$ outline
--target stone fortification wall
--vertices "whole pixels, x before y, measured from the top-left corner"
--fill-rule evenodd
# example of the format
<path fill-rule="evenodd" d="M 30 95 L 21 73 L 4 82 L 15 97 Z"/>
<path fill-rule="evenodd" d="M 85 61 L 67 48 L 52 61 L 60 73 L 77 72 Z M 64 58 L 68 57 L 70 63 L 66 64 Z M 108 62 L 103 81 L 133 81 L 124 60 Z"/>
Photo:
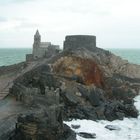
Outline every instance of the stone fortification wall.
<path fill-rule="evenodd" d="M 64 43 L 64 50 L 71 49 L 83 48 L 83 47 L 88 49 L 92 49 L 96 47 L 96 36 L 84 35 L 73 35 L 69 36 L 66 36 Z"/>

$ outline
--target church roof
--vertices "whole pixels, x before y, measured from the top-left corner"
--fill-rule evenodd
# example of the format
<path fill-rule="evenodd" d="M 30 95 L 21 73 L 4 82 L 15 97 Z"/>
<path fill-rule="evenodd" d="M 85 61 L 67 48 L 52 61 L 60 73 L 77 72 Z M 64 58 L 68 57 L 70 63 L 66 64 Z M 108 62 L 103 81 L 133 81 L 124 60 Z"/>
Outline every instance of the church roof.
<path fill-rule="evenodd" d="M 40 45 L 41 48 L 49 48 L 47 47 L 51 46 L 51 42 L 41 42 Z"/>
<path fill-rule="evenodd" d="M 38 36 L 40 36 L 39 31 L 37 30 L 35 35 Z"/>

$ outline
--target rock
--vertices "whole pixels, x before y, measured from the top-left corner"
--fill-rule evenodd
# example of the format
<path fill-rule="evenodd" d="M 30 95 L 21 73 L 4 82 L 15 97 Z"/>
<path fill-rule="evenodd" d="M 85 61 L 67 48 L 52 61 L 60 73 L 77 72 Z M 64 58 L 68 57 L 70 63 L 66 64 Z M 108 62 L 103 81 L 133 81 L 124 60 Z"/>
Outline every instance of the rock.
<path fill-rule="evenodd" d="M 92 106 L 86 106 L 86 105 L 85 106 L 80 106 L 81 105 L 77 106 L 76 110 L 78 113 L 77 113 L 77 117 L 81 116 L 80 117 L 83 117 L 83 118 L 81 118 L 81 119 L 85 119 L 86 118 L 86 119 L 90 119 L 90 120 L 97 120 L 98 119 L 96 111 Z M 80 118 L 79 119 L 80 119 Z"/>
<path fill-rule="evenodd" d="M 66 103 L 66 104 L 73 105 L 77 105 L 80 101 L 78 97 L 74 94 L 72 89 L 66 89 L 65 93 L 64 97 L 65 96 L 67 102 Z"/>
<path fill-rule="evenodd" d="M 0 92 L 5 86 L 8 92 L 7 86 L 10 87 L 10 95 L 16 98 L 18 102 L 22 102 L 22 106 L 28 105 L 25 110 L 30 114 L 26 114 L 18 118 L 17 127 L 16 129 L 17 135 L 13 138 L 17 140 L 19 136 L 24 138 L 29 137 L 29 139 L 38 139 L 35 137 L 40 137 L 41 140 L 47 139 L 54 140 L 67 140 L 65 139 L 74 140 L 75 138 L 75 133 L 62 123 L 63 120 L 73 118 L 97 120 L 98 119 L 106 119 L 110 121 L 117 119 L 123 119 L 123 117 L 138 117 L 138 112 L 134 106 L 133 98 L 139 93 L 140 87 L 140 66 L 138 65 L 130 64 L 126 61 L 114 55 L 110 52 L 96 47 L 96 36 L 75 35 L 77 36 L 67 36 L 64 43 L 64 50 L 55 56 L 48 59 L 43 59 L 28 63 L 23 63 L 6 67 L 0 67 Z M 4 132 L 8 134 L 11 130 L 8 132 L 4 126 L 4 130 L 0 134 L 2 136 Z M 10 112 L 16 116 L 19 113 L 12 110 Z M 32 108 L 36 113 L 32 115 Z M 9 113 L 9 109 L 4 111 Z M 64 117 L 62 119 L 62 111 Z M 11 117 L 8 121 L 11 122 Z M 13 129 L 13 122 L 12 124 L 12 131 Z M 86 133 L 80 133 L 83 135 Z"/>
<path fill-rule="evenodd" d="M 104 113 L 105 111 L 105 106 L 103 105 L 100 106 L 95 108 L 95 111 L 97 115 L 97 119 L 101 120 L 105 120 L 106 118 Z"/>
<path fill-rule="evenodd" d="M 80 84 L 79 86 L 78 84 L 78 89 L 81 94 L 82 94 L 83 98 L 88 99 L 89 97 L 89 92 L 87 88 Z"/>
<path fill-rule="evenodd" d="M 79 129 L 80 127 L 80 125 L 73 125 L 72 123 L 71 127 L 74 129 Z"/>
<path fill-rule="evenodd" d="M 71 127 L 68 127 L 68 126 L 64 124 L 63 128 L 64 126 L 64 131 L 63 136 L 59 139 L 62 140 L 77 140 L 76 137 L 76 133 L 69 128 Z M 56 140 L 57 140 L 57 139 L 56 138 Z"/>
<path fill-rule="evenodd" d="M 21 140 L 22 137 L 22 140 L 34 139 L 39 140 L 76 140 L 76 135 L 68 126 L 64 125 L 63 124 L 61 110 L 59 106 L 49 106 L 51 107 L 47 107 L 46 111 L 41 112 L 37 113 L 24 115 L 20 115 L 18 118 L 18 121 L 16 125 L 16 132 L 10 140 Z"/>
<path fill-rule="evenodd" d="M 130 89 L 130 87 L 126 86 L 122 86 L 124 87 L 114 87 L 112 88 L 113 96 L 114 97 L 119 100 L 122 99 L 120 100 L 124 100 L 125 103 L 131 103 L 132 101 L 132 100 L 136 94 L 134 90 Z"/>
<path fill-rule="evenodd" d="M 34 102 L 39 103 L 40 110 L 33 113 L 22 114 L 18 117 L 16 126 L 15 135 L 12 136 L 11 140 L 21 140 L 22 137 L 22 140 L 34 139 L 39 140 L 76 140 L 76 136 L 74 132 L 68 127 L 65 125 L 63 125 L 62 110 L 63 106 L 64 105 L 60 104 L 60 100 L 59 89 L 53 90 L 49 90 L 48 87 L 45 91 L 46 95 L 34 95 Z"/>
<path fill-rule="evenodd" d="M 125 115 L 125 113 L 121 112 L 116 112 L 116 115 L 119 120 L 123 120 L 123 119 Z"/>
<path fill-rule="evenodd" d="M 136 108 L 133 104 L 126 104 L 125 107 L 124 111 L 126 116 L 128 117 L 129 116 L 136 118 L 137 118 L 138 114 L 138 110 Z"/>
<path fill-rule="evenodd" d="M 90 92 L 89 99 L 90 103 L 94 106 L 99 106 L 101 104 L 100 101 L 100 96 L 99 98 L 100 94 L 96 91 L 98 90 L 91 89 Z"/>
<path fill-rule="evenodd" d="M 115 125 L 106 125 L 105 128 L 111 130 L 111 131 L 114 130 L 121 130 L 121 128 Z"/>
<path fill-rule="evenodd" d="M 84 132 L 80 132 L 77 134 L 81 137 L 89 139 L 95 139 L 96 138 L 96 134 L 94 133 L 88 133 Z"/>
<path fill-rule="evenodd" d="M 105 113 L 104 111 L 105 117 L 108 119 L 106 120 L 112 121 L 116 119 L 122 120 L 124 116 L 125 117 L 126 116 L 125 109 L 125 105 L 120 102 L 121 101 L 112 100 L 111 102 L 106 104 L 105 107 Z"/>
<path fill-rule="evenodd" d="M 95 86 L 102 87 L 104 84 L 104 78 L 102 71 L 101 71 L 99 66 L 94 60 L 75 56 L 69 56 L 69 55 L 65 57 L 62 57 L 54 62 L 53 67 L 54 73 L 57 73 L 55 74 L 60 75 L 72 81 L 76 81 L 78 83 L 88 85 L 92 85 L 94 84 Z M 86 64 L 86 68 L 85 66 Z"/>

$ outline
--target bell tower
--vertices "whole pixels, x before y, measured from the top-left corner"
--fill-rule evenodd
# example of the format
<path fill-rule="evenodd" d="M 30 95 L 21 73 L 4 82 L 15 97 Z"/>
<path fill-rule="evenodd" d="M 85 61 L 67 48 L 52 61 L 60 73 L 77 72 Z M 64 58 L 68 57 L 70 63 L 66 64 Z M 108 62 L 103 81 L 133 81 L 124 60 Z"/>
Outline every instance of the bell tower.
<path fill-rule="evenodd" d="M 34 42 L 33 47 L 36 48 L 40 47 L 41 37 L 41 35 L 40 35 L 38 30 L 37 30 L 35 35 L 34 36 Z"/>

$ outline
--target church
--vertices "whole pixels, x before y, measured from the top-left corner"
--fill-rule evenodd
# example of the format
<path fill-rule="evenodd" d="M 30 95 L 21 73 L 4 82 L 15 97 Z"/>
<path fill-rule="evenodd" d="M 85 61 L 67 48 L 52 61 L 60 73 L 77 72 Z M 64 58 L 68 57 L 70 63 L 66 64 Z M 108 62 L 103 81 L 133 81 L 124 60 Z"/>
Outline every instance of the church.
<path fill-rule="evenodd" d="M 27 54 L 26 57 L 26 61 L 29 61 L 38 59 L 43 58 L 48 58 L 54 55 L 56 55 L 56 53 L 59 53 L 60 47 L 59 49 L 59 45 L 54 45 L 50 43 L 52 42 L 41 42 L 41 36 L 38 30 L 37 30 L 34 36 L 34 38 L 33 49 L 32 54 Z"/>

